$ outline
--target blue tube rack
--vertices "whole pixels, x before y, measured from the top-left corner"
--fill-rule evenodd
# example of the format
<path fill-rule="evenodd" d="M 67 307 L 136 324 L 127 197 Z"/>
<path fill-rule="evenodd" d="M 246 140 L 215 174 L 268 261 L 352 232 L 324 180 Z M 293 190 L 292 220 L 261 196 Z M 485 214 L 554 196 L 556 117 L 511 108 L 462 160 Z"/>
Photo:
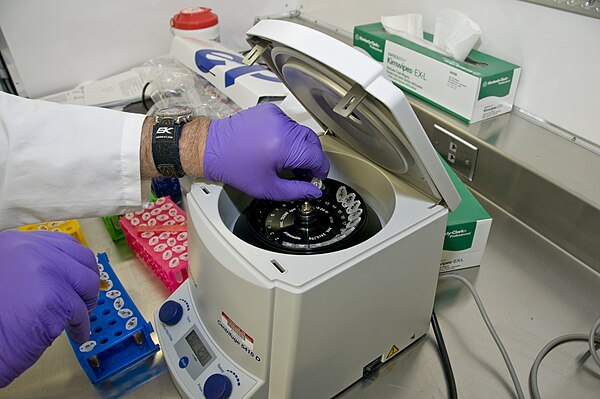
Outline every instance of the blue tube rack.
<path fill-rule="evenodd" d="M 110 264 L 106 253 L 99 253 L 97 257 L 101 281 L 101 289 L 96 307 L 90 316 L 91 332 L 89 340 L 83 344 L 79 344 L 73 341 L 67 329 L 67 335 L 78 361 L 88 377 L 93 384 L 98 384 L 150 357 L 159 350 L 159 346 L 152 341 L 150 335 L 153 331 L 152 325 L 145 320 L 124 288 Z"/>

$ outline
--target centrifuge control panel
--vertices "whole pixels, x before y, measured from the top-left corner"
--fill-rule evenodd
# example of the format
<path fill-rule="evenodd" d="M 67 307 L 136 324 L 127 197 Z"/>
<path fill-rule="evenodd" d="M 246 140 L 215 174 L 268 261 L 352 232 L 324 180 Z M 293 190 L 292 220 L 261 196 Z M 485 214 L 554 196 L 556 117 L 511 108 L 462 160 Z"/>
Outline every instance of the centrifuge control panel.
<path fill-rule="evenodd" d="M 156 324 L 163 352 L 174 380 L 180 390 L 184 390 L 187 396 L 197 398 L 217 399 L 244 398 L 257 385 L 257 380 L 247 374 L 225 357 L 209 337 L 201 322 L 196 316 L 191 298 L 187 289 L 187 284 L 183 284 L 158 310 Z"/>

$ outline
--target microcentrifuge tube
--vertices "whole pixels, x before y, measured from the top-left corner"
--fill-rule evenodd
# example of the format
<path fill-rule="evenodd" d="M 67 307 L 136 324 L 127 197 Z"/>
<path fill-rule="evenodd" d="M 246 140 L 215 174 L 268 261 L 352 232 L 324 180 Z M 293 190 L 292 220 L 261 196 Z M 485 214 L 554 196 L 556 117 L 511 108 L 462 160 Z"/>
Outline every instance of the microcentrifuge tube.
<path fill-rule="evenodd" d="M 100 290 L 105 291 L 109 289 L 109 284 L 107 280 L 100 280 Z"/>
<path fill-rule="evenodd" d="M 314 177 L 311 181 L 311 184 L 315 185 L 318 188 L 322 190 L 326 189 L 325 188 L 325 187 L 322 180 L 318 178 Z"/>
<path fill-rule="evenodd" d="M 93 355 L 93 356 L 88 359 L 90 360 L 88 360 L 91 366 L 95 368 L 99 368 L 100 367 L 100 363 L 99 358 L 95 355 Z"/>
<path fill-rule="evenodd" d="M 143 331 L 137 331 L 133 336 L 133 338 L 136 344 L 140 345 L 141 344 L 144 342 L 144 336 L 142 332 Z"/>

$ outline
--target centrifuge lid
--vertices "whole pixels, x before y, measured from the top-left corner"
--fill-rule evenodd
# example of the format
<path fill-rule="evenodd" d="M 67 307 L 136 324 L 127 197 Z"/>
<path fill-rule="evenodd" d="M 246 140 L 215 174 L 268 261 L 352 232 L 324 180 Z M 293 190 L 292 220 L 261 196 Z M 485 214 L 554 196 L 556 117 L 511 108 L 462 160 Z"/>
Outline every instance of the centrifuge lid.
<path fill-rule="evenodd" d="M 253 62 L 260 56 L 323 128 L 367 158 L 396 175 L 432 198 L 443 201 L 453 210 L 459 205 L 460 198 L 456 190 L 421 125 L 402 91 L 391 83 L 379 63 L 349 46 L 325 34 L 295 23 L 277 20 L 262 20 L 247 32 L 247 41 L 255 47 L 246 57 L 247 62 Z"/>

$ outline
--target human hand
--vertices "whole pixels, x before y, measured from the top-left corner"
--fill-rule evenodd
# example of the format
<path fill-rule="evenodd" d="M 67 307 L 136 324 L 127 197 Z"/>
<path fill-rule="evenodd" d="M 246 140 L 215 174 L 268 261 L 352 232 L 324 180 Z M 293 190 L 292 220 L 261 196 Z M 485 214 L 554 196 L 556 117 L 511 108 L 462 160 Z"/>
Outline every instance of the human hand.
<path fill-rule="evenodd" d="M 72 338 L 79 343 L 85 342 L 90 336 L 89 312 L 95 307 L 99 291 L 99 275 L 96 258 L 92 251 L 78 243 L 72 236 L 63 233 L 47 232 L 27 232 L 5 231 L 0 233 L 0 388 L 4 387 L 37 361 L 47 347 L 68 327 Z"/>
<path fill-rule="evenodd" d="M 288 201 L 304 198 L 314 199 L 322 195 L 321 190 L 309 182 L 296 180 L 288 180 L 280 178 L 277 173 L 286 168 L 307 170 L 315 177 L 324 179 L 329 171 L 329 162 L 323 152 L 317 135 L 309 128 L 298 124 L 290 118 L 277 106 L 271 103 L 265 103 L 240 112 L 226 118 L 212 121 L 209 128 L 204 159 L 204 177 L 226 183 L 255 198 Z"/>

